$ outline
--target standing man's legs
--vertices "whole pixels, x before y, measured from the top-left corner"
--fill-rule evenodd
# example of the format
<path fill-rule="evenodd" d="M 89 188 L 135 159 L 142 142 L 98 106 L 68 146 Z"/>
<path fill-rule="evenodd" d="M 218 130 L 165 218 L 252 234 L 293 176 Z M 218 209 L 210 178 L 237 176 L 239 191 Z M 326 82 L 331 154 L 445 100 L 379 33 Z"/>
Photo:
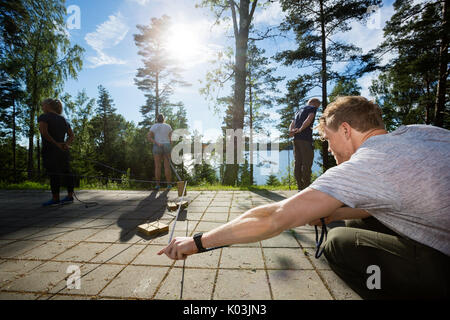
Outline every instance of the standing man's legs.
<path fill-rule="evenodd" d="M 311 181 L 311 168 L 313 163 L 314 155 L 314 151 L 311 142 L 304 140 L 300 140 L 300 151 L 302 159 L 301 164 L 302 162 L 302 168 L 300 177 L 301 179 L 301 186 L 302 190 L 306 188 L 310 185 Z"/>
<path fill-rule="evenodd" d="M 170 183 L 172 179 L 171 169 L 170 162 L 170 154 L 164 154 L 164 164 L 165 176 L 170 185 Z"/>
<path fill-rule="evenodd" d="M 155 178 L 157 182 L 157 187 L 161 186 L 160 185 L 161 175 L 161 165 L 162 155 L 154 153 L 155 172 Z"/>
<path fill-rule="evenodd" d="M 60 194 L 61 172 L 60 167 L 58 164 L 57 154 L 48 152 L 42 154 L 43 162 L 44 167 L 49 177 L 52 195 L 53 201 L 58 202 L 60 198 Z"/>
<path fill-rule="evenodd" d="M 310 185 L 311 175 L 311 169 L 313 162 L 314 156 L 314 152 L 311 143 L 305 140 L 294 140 L 295 165 L 295 176 L 297 181 L 298 189 L 302 190 L 306 188 Z"/>
<path fill-rule="evenodd" d="M 295 140 L 293 141 L 294 147 L 294 155 L 295 159 L 294 174 L 296 179 L 298 190 L 302 190 L 301 173 L 302 175 L 302 163 L 303 157 L 302 159 L 301 149 L 300 144 L 301 146 L 301 140 Z"/>
<path fill-rule="evenodd" d="M 51 172 L 49 175 L 50 179 L 50 183 L 52 195 L 54 201 L 59 201 L 60 199 L 60 184 L 61 178 L 60 174 L 59 174 L 55 172 Z"/>
<path fill-rule="evenodd" d="M 62 169 L 64 185 L 65 186 L 67 187 L 68 197 L 69 198 L 73 198 L 74 188 L 74 177 L 71 171 L 70 164 L 70 157 L 68 152 L 61 157 Z"/>

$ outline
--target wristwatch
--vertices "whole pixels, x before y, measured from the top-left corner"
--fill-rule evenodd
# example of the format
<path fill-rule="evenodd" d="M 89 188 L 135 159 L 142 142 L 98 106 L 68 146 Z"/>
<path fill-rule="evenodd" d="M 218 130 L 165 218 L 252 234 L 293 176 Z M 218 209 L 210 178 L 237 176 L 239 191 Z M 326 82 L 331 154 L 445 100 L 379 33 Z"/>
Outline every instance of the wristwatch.
<path fill-rule="evenodd" d="M 196 245 L 199 253 L 204 252 L 207 250 L 203 247 L 201 240 L 201 236 L 202 238 L 203 233 L 198 233 L 194 235 L 193 238 Z"/>

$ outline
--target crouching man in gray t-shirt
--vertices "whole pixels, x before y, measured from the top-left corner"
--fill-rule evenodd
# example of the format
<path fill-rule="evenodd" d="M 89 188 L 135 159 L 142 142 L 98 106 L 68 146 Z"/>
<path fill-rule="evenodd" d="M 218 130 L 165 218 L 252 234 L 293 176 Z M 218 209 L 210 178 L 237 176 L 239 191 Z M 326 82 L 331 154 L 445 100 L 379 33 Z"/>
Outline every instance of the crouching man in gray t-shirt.
<path fill-rule="evenodd" d="M 420 125 L 403 126 L 391 133 L 386 132 L 379 107 L 363 97 L 341 97 L 329 105 L 320 119 L 319 130 L 323 138 L 327 140 L 338 165 L 328 170 L 308 188 L 288 199 L 275 203 L 253 208 L 229 223 L 201 235 L 174 238 L 168 246 L 160 251 L 173 259 L 183 259 L 206 248 L 232 244 L 253 242 L 276 236 L 284 230 L 307 224 L 318 224 L 322 217 L 328 222 L 346 219 L 346 226 L 332 229 L 325 244 L 324 253 L 332 269 L 352 288 L 364 298 L 449 298 L 450 242 L 450 131 L 436 127 Z"/>

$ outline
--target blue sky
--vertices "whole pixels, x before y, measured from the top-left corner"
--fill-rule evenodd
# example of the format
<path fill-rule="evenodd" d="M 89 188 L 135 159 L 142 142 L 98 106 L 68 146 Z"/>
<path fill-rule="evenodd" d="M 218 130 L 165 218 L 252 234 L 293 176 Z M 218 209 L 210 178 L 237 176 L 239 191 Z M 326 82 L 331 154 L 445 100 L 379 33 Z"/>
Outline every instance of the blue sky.
<path fill-rule="evenodd" d="M 196 0 L 72 0 L 66 2 L 67 6 L 74 5 L 80 7 L 81 19 L 80 29 L 69 30 L 71 41 L 85 48 L 84 66 L 77 80 L 67 80 L 64 90 L 73 95 L 85 88 L 89 97 L 97 98 L 99 84 L 106 87 L 114 100 L 116 109 L 128 120 L 137 123 L 142 119 L 139 109 L 145 102 L 144 93 L 133 84 L 137 68 L 141 66 L 141 58 L 137 53 L 138 49 L 135 45 L 133 36 L 137 31 L 136 24 L 149 24 L 151 18 L 159 18 L 164 14 L 169 15 L 174 23 L 174 43 L 173 51 L 184 54 L 179 56 L 180 65 L 185 69 L 181 76 L 193 86 L 176 89 L 173 101 L 182 101 L 187 109 L 188 124 L 191 129 L 196 128 L 208 138 L 215 136 L 214 131 L 221 129 L 222 115 L 214 114 L 213 110 L 199 93 L 200 81 L 204 80 L 206 72 L 213 68 L 208 61 L 219 51 L 233 44 L 229 36 L 231 31 L 229 23 L 213 27 L 214 18 L 207 8 L 195 8 Z M 377 46 L 383 39 L 382 27 L 393 13 L 392 1 L 385 2 L 379 12 L 379 20 L 373 19 L 370 26 L 353 22 L 351 32 L 335 36 L 336 38 L 347 39 L 367 52 Z M 278 24 L 284 18 L 279 5 L 276 3 L 266 8 L 258 8 L 254 15 L 256 28 L 261 29 Z M 294 45 L 293 39 L 280 38 L 259 42 L 260 46 L 265 49 L 268 56 L 285 49 L 290 48 Z M 284 67 L 277 64 L 277 75 L 285 76 L 288 81 L 303 71 L 293 67 Z M 370 74 L 358 80 L 363 89 L 362 94 L 368 97 L 368 87 L 375 74 Z M 283 106 L 276 106 L 270 114 L 273 119 L 280 118 L 276 110 Z M 186 38 L 193 39 L 194 46 L 183 46 L 183 42 Z M 279 87 L 285 93 L 285 81 Z M 318 90 L 311 95 L 321 95 Z"/>

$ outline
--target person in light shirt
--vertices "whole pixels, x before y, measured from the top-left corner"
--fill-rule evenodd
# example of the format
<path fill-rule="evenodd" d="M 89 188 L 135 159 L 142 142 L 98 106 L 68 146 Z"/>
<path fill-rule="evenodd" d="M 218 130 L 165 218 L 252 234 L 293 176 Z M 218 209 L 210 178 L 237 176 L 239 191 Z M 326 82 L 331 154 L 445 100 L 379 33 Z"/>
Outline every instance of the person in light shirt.
<path fill-rule="evenodd" d="M 156 190 L 159 190 L 160 186 L 161 174 L 161 162 L 164 161 L 164 170 L 166 179 L 168 183 L 167 188 L 169 189 L 172 187 L 170 183 L 172 178 L 170 162 L 171 144 L 171 135 L 173 130 L 169 124 L 164 123 L 164 117 L 161 113 L 157 117 L 157 122 L 151 127 L 149 132 L 148 137 L 149 142 L 153 143 L 153 151 L 155 167 L 155 175 L 157 183 Z"/>

